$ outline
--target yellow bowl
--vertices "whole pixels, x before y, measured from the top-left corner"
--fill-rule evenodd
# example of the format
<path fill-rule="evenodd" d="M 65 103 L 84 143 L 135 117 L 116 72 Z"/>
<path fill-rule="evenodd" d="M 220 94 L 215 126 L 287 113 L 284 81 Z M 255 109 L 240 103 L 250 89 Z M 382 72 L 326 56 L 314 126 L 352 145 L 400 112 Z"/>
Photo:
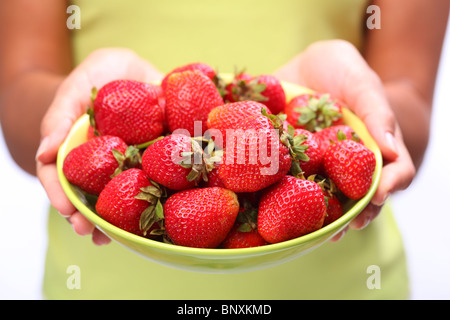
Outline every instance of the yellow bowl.
<path fill-rule="evenodd" d="M 313 250 L 329 240 L 335 235 L 344 229 L 366 206 L 374 195 L 379 183 L 382 166 L 382 158 L 380 150 L 366 129 L 365 125 L 349 110 L 344 109 L 344 122 L 352 127 L 362 139 L 367 147 L 375 153 L 376 165 L 372 185 L 366 196 L 357 201 L 350 201 L 345 206 L 345 213 L 342 217 L 330 224 L 312 233 L 285 242 L 252 248 L 232 249 L 207 249 L 184 247 L 151 240 L 129 233 L 107 222 L 91 210 L 87 201 L 77 188 L 71 185 L 67 180 L 62 171 L 62 167 L 64 159 L 70 150 L 86 141 L 86 134 L 90 123 L 87 115 L 82 116 L 74 125 L 58 152 L 57 166 L 60 182 L 67 196 L 77 209 L 100 230 L 113 240 L 130 250 L 154 262 L 171 267 L 184 270 L 207 273 L 234 273 L 251 271 L 279 265 L 300 257 Z M 296 95 L 312 91 L 289 83 L 283 83 L 287 96 L 288 101 Z"/>

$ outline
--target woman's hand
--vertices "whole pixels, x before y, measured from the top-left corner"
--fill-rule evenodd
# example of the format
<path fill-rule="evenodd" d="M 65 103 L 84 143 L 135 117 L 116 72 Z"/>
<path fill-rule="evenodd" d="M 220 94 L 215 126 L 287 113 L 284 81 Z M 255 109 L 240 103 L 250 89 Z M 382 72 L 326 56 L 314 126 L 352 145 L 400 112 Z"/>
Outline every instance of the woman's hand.
<path fill-rule="evenodd" d="M 415 175 L 415 168 L 409 153 L 405 146 L 400 128 L 385 94 L 383 84 L 375 72 L 371 69 L 355 47 L 347 42 L 339 40 L 333 40 L 315 43 L 278 70 L 275 74 L 279 79 L 299 84 L 320 92 L 328 93 L 332 96 L 343 101 L 365 124 L 369 132 L 377 143 L 383 156 L 384 164 L 379 186 L 369 205 L 349 224 L 350 228 L 361 229 L 368 225 L 378 214 L 386 199 L 393 193 L 409 186 Z M 344 231 L 332 238 L 335 240 L 340 239 Z"/>
<path fill-rule="evenodd" d="M 37 174 L 48 196 L 51 203 L 61 215 L 67 218 L 77 234 L 84 235 L 92 234 L 93 241 L 97 244 L 105 244 L 110 242 L 109 238 L 94 227 L 71 203 L 63 191 L 58 179 L 56 164 L 57 152 L 73 124 L 85 111 L 90 102 L 91 87 L 100 87 L 110 81 L 117 79 L 131 79 L 145 82 L 149 82 L 162 79 L 162 74 L 147 62 L 130 50 L 112 48 L 97 50 L 89 56 L 76 68 L 69 75 L 61 84 L 41 124 L 41 143 L 36 155 L 37 167 Z"/>

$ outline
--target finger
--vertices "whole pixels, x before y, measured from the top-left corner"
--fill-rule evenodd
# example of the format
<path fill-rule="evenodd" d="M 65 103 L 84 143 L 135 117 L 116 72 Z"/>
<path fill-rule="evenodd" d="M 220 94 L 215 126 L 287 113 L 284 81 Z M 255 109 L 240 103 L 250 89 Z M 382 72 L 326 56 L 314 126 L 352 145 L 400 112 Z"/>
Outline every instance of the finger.
<path fill-rule="evenodd" d="M 346 228 L 334 236 L 329 240 L 332 242 L 336 242 L 341 240 L 349 229 L 361 230 L 368 226 L 378 215 L 381 210 L 381 206 L 377 206 L 370 203 L 358 216 L 354 218 Z"/>
<path fill-rule="evenodd" d="M 60 146 L 63 142 L 76 120 L 83 114 L 85 113 L 90 97 L 88 92 L 81 94 L 75 85 L 69 86 L 70 81 L 66 80 L 61 85 L 59 88 L 56 96 L 49 108 L 41 124 L 41 142 L 36 154 L 36 160 L 37 160 L 45 164 L 51 163 L 56 161 L 57 153 Z"/>
<path fill-rule="evenodd" d="M 377 206 L 370 204 L 356 217 L 354 218 L 346 228 L 334 236 L 330 241 L 332 242 L 336 242 L 341 240 L 349 229 L 362 230 L 374 220 L 378 215 L 381 209 L 382 208 Z"/>
<path fill-rule="evenodd" d="M 404 190 L 410 185 L 414 178 L 416 171 L 411 158 L 404 145 L 401 149 L 399 157 L 395 161 L 385 164 L 383 167 L 379 185 L 371 201 L 374 205 L 382 205 L 390 195 L 397 191 Z"/>
<path fill-rule="evenodd" d="M 300 85 L 306 86 L 307 82 L 303 78 L 301 71 L 300 73 L 301 68 L 300 64 L 301 60 L 301 55 L 297 55 L 287 63 L 279 68 L 273 73 L 279 80 Z"/>
<path fill-rule="evenodd" d="M 92 241 L 97 245 L 105 245 L 110 243 L 111 241 L 111 239 L 104 234 L 99 230 L 95 228 L 92 234 Z"/>
<path fill-rule="evenodd" d="M 70 223 L 71 223 L 74 230 L 78 235 L 88 235 L 93 233 L 95 228 L 95 226 L 82 214 L 78 211 L 76 211 L 68 218 L 67 218 Z"/>
<path fill-rule="evenodd" d="M 394 160 L 398 155 L 397 141 L 393 138 L 396 126 L 396 119 L 387 100 L 382 82 L 378 76 L 370 67 L 357 49 L 350 43 L 339 40 L 319 42 L 311 45 L 299 59 L 298 68 L 307 82 L 308 86 L 319 91 L 330 93 L 334 97 L 343 101 L 365 124 L 369 132 L 377 143 L 384 157 L 390 161 Z M 333 51 L 340 54 L 329 55 Z"/>
<path fill-rule="evenodd" d="M 345 86 L 342 87 L 341 92 L 342 97 L 348 105 L 351 110 L 362 120 L 371 136 L 376 142 L 384 158 L 390 161 L 395 160 L 399 154 L 399 136 L 396 136 L 397 121 L 386 97 L 382 83 L 378 76 L 366 65 L 366 67 L 349 71 L 344 80 Z"/>
<path fill-rule="evenodd" d="M 394 135 L 396 124 L 395 116 L 389 106 L 380 104 L 376 105 L 366 103 L 368 104 L 365 106 L 356 105 L 355 109 L 357 114 L 364 123 L 368 131 L 377 144 L 384 159 L 390 161 L 394 161 L 399 155 L 399 144 L 401 143 Z M 361 99 L 371 99 L 376 100 L 369 94 L 365 94 Z"/>
<path fill-rule="evenodd" d="M 360 214 L 356 217 L 350 222 L 349 227 L 356 230 L 361 230 L 368 226 L 379 214 L 381 210 L 382 206 L 378 206 L 371 203 L 369 203 Z"/>
<path fill-rule="evenodd" d="M 71 223 L 74 230 L 77 234 L 83 236 L 92 234 L 92 240 L 94 244 L 99 245 L 103 245 L 111 243 L 111 239 L 104 234 L 93 225 L 84 215 L 77 211 L 68 218 L 67 219 L 69 223 Z"/>
<path fill-rule="evenodd" d="M 384 159 L 391 161 L 395 160 L 399 154 L 399 143 L 394 135 L 396 121 L 393 113 L 389 107 L 383 106 L 381 103 L 377 106 L 367 104 L 367 106 L 359 108 L 356 106 L 357 114 L 364 123 L 368 131 L 377 144 Z M 366 94 L 360 99 L 371 99 L 370 94 Z"/>
<path fill-rule="evenodd" d="M 339 241 L 343 238 L 347 231 L 348 231 L 349 227 L 348 226 L 345 228 L 337 234 L 330 239 L 331 242 L 335 242 Z"/>
<path fill-rule="evenodd" d="M 56 164 L 44 164 L 38 161 L 37 166 L 37 175 L 46 192 L 50 202 L 53 206 L 59 213 L 65 217 L 70 217 L 76 210 L 76 209 L 67 197 L 64 192 L 61 186 L 57 172 L 56 168 Z"/>
<path fill-rule="evenodd" d="M 81 63 L 77 69 L 83 70 L 87 78 L 85 82 L 92 86 L 100 87 L 112 80 L 126 77 L 138 81 L 151 82 L 161 80 L 164 75 L 155 66 L 145 59 L 136 54 L 134 51 L 124 48 L 102 48 L 94 51 Z M 117 60 L 119 56 L 120 61 Z"/>
<path fill-rule="evenodd" d="M 67 117 L 62 117 L 58 124 L 54 126 L 52 132 L 44 136 L 40 144 L 36 154 L 36 160 L 44 164 L 49 164 L 55 162 L 57 157 L 58 150 L 61 144 L 62 144 L 74 122 L 75 121 Z M 52 125 L 48 125 L 49 127 Z"/>

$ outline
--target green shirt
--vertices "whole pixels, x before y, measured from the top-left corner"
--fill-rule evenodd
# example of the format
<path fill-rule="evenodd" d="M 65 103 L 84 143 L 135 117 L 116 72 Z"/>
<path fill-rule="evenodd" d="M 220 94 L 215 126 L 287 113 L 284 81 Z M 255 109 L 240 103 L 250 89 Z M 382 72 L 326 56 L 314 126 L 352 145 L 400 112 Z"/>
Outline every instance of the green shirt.
<path fill-rule="evenodd" d="M 95 246 L 89 238 L 76 235 L 69 224 L 52 209 L 49 218 L 49 238 L 44 281 L 44 293 L 48 299 L 284 299 L 403 299 L 408 297 L 407 272 L 401 238 L 389 207 L 385 206 L 380 216 L 363 231 L 350 230 L 341 241 L 334 243 L 329 242 L 303 257 L 276 267 L 253 272 L 233 274 L 203 274 L 172 269 L 146 260 L 115 243 L 99 247 Z M 80 7 L 81 29 L 73 31 L 73 48 L 76 64 L 97 48 L 116 46 L 133 49 L 163 72 L 167 72 L 177 66 L 191 62 L 205 62 L 222 72 L 231 72 L 244 66 L 249 73 L 271 73 L 315 41 L 338 38 L 348 40 L 360 48 L 363 39 L 365 12 L 368 4 L 362 0 L 238 0 L 218 1 L 196 0 L 182 1 L 120 0 L 82 0 L 72 2 Z M 79 287 L 70 284 L 72 265 L 79 269 Z M 373 283 L 373 272 L 378 272 L 377 285 Z"/>

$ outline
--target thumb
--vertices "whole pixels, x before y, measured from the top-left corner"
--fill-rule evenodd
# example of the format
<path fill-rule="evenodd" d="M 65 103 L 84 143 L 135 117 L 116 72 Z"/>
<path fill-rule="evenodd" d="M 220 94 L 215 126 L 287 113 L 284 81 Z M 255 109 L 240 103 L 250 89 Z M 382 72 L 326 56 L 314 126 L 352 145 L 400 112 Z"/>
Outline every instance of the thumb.
<path fill-rule="evenodd" d="M 48 164 L 56 161 L 58 150 L 61 144 L 62 144 L 74 122 L 74 121 L 67 117 L 60 120 L 60 121 L 49 134 L 45 135 L 42 139 L 36 154 L 36 160 L 44 164 Z"/>
<path fill-rule="evenodd" d="M 405 189 L 411 182 L 415 174 L 415 169 L 408 151 L 403 141 L 402 133 L 384 92 L 384 89 L 378 77 L 367 77 L 365 82 L 352 87 L 356 89 L 346 95 L 350 99 L 348 102 L 352 109 L 361 119 L 365 124 L 370 134 L 378 145 L 384 160 L 381 179 L 376 192 L 372 200 L 373 204 L 380 206 L 384 203 L 389 195 L 396 191 Z"/>
<path fill-rule="evenodd" d="M 377 143 L 384 157 L 390 161 L 394 161 L 398 156 L 398 142 L 395 138 L 396 121 L 385 94 L 382 82 L 376 73 L 372 70 L 358 50 L 351 44 L 345 41 L 336 40 L 318 42 L 308 47 L 292 66 L 293 69 L 301 70 L 301 74 L 306 81 L 306 86 L 322 92 L 327 92 L 346 103 L 349 108 L 364 122 L 369 132 Z M 332 51 L 336 54 L 328 54 Z"/>
<path fill-rule="evenodd" d="M 369 69 L 366 69 L 365 74 L 358 77 L 352 77 L 352 83 L 344 86 L 345 93 L 343 95 L 347 103 L 351 109 L 364 123 L 368 131 L 379 147 L 384 159 L 390 161 L 394 161 L 399 155 L 399 149 L 402 142 L 401 137 L 396 131 L 397 125 L 396 117 L 389 104 L 382 85 L 381 81 L 375 73 Z"/>
<path fill-rule="evenodd" d="M 43 119 L 41 125 L 41 141 L 36 154 L 36 160 L 44 164 L 52 163 L 56 160 L 58 149 L 66 137 L 74 123 L 81 115 L 85 113 L 87 107 L 90 102 L 89 89 L 81 90 L 77 85 L 72 82 L 69 76 L 60 86 L 53 101 Z"/>

